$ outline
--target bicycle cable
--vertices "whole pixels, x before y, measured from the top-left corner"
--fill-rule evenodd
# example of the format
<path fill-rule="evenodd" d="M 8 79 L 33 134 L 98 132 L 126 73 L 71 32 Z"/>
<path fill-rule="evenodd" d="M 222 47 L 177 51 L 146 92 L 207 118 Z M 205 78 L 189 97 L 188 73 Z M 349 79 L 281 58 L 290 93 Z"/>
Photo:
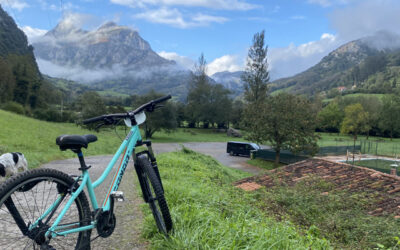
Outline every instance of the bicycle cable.
<path fill-rule="evenodd" d="M 124 139 L 123 140 L 119 134 L 118 135 L 117 128 L 119 124 L 120 124 L 121 120 L 119 120 L 114 126 L 114 131 L 115 133 L 122 142 Z M 125 134 L 126 136 L 126 126 L 124 126 Z"/>

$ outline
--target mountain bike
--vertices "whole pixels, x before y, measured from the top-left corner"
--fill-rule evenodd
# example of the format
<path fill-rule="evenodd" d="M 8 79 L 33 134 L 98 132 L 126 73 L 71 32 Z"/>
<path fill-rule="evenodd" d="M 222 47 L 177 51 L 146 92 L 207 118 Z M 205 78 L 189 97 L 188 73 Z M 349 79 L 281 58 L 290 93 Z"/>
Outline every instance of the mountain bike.
<path fill-rule="evenodd" d="M 96 228 L 99 237 L 108 238 L 113 232 L 116 225 L 116 218 L 114 212 L 114 202 L 124 199 L 123 194 L 118 188 L 128 164 L 130 158 L 132 157 L 144 200 L 150 207 L 159 231 L 167 235 L 171 230 L 173 225 L 167 203 L 164 196 L 164 191 L 157 164 L 150 141 L 143 141 L 138 126 L 146 121 L 146 112 L 152 112 L 157 108 L 162 106 L 158 104 L 171 98 L 170 95 L 149 102 L 130 112 L 104 115 L 83 121 L 84 124 L 96 123 L 98 128 L 105 125 L 116 125 L 123 120 L 126 126 L 132 127 L 105 170 L 97 180 L 92 182 L 88 172 L 91 166 L 86 165 L 82 150 L 98 138 L 94 135 L 61 135 L 56 140 L 56 144 L 63 150 L 71 150 L 77 154 L 80 164 L 81 176 L 71 176 L 57 170 L 44 168 L 31 170 L 15 175 L 4 182 L 0 187 L 0 249 L 90 249 L 91 235 L 92 230 Z M 118 166 L 103 202 L 98 204 L 94 190 L 107 178 L 114 166 Z M 135 148 L 139 146 L 146 146 L 144 151 L 135 154 Z M 85 186 L 89 196 L 91 207 L 84 191 Z M 116 164 L 120 160 L 120 164 Z"/>

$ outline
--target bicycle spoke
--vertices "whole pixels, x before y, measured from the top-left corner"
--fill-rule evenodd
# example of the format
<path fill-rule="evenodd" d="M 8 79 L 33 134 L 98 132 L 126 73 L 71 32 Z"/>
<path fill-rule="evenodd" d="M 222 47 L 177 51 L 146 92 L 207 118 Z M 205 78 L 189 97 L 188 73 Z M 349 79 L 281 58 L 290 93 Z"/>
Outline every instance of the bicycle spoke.
<path fill-rule="evenodd" d="M 20 217 L 17 217 L 21 224 L 25 224 L 27 228 L 32 227 L 32 230 L 37 230 L 30 232 L 31 237 L 37 237 L 31 233 L 43 234 L 47 227 L 51 226 L 58 217 L 72 195 L 66 193 L 64 199 L 58 200 L 60 196 L 58 191 L 60 184 L 62 189 L 67 188 L 72 184 L 66 184 L 58 182 L 56 177 L 40 179 L 35 178 L 32 182 L 27 181 L 19 184 L 7 194 L 2 194 L 7 196 L 14 201 L 12 210 L 8 210 L 10 203 L 3 202 L 0 206 L 0 249 L 40 249 L 41 247 L 34 240 L 23 234 L 16 223 L 16 215 L 11 213 L 18 212 Z M 65 228 L 56 231 L 66 231 L 86 224 L 81 221 L 85 218 L 90 221 L 90 217 L 82 215 L 82 206 L 77 205 L 82 203 L 78 199 L 73 202 L 60 221 L 59 226 L 65 226 Z M 51 239 L 49 244 L 57 249 L 74 249 L 87 241 L 82 240 L 83 235 L 87 233 L 71 233 L 65 236 L 56 236 Z M 46 217 L 38 224 L 36 220 L 52 207 L 57 202 L 61 203 L 52 212 L 53 216 L 48 215 L 49 223 L 46 224 Z M 30 188 L 24 192 L 24 187 Z M 86 237 L 89 241 L 91 238 Z M 35 222 L 34 227 L 31 226 Z M 70 181 L 66 179 L 67 183 Z"/>

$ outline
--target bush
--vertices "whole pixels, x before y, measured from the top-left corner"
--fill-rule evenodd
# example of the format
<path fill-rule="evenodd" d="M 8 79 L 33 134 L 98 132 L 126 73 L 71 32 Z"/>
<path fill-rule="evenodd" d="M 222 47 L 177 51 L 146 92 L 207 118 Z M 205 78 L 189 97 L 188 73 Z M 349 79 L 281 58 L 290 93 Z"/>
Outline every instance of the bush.
<path fill-rule="evenodd" d="M 33 113 L 34 118 L 47 121 L 58 122 L 70 122 L 70 123 L 74 122 L 77 118 L 74 112 L 70 111 L 63 111 L 62 116 L 59 110 L 54 108 L 49 108 L 47 109 L 36 109 Z"/>
<path fill-rule="evenodd" d="M 3 110 L 9 111 L 15 113 L 24 115 L 25 114 L 25 110 L 22 104 L 15 102 L 10 101 L 10 102 L 5 103 L 2 107 Z"/>

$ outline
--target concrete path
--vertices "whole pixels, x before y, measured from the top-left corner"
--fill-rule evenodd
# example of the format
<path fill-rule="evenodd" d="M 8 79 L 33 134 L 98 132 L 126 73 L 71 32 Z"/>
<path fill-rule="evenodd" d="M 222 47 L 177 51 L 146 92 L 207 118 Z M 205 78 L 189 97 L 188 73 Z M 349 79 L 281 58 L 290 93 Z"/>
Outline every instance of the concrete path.
<path fill-rule="evenodd" d="M 249 158 L 238 156 L 230 156 L 226 151 L 226 142 L 206 142 L 208 143 L 200 142 L 191 142 L 189 143 L 184 143 L 180 144 L 176 143 L 154 143 L 153 147 L 156 153 L 171 152 L 171 151 L 180 150 L 182 146 L 186 147 L 197 152 L 205 154 L 213 157 L 225 166 L 236 169 L 255 174 L 257 174 L 263 171 L 263 169 L 247 164 L 246 162 Z"/>

